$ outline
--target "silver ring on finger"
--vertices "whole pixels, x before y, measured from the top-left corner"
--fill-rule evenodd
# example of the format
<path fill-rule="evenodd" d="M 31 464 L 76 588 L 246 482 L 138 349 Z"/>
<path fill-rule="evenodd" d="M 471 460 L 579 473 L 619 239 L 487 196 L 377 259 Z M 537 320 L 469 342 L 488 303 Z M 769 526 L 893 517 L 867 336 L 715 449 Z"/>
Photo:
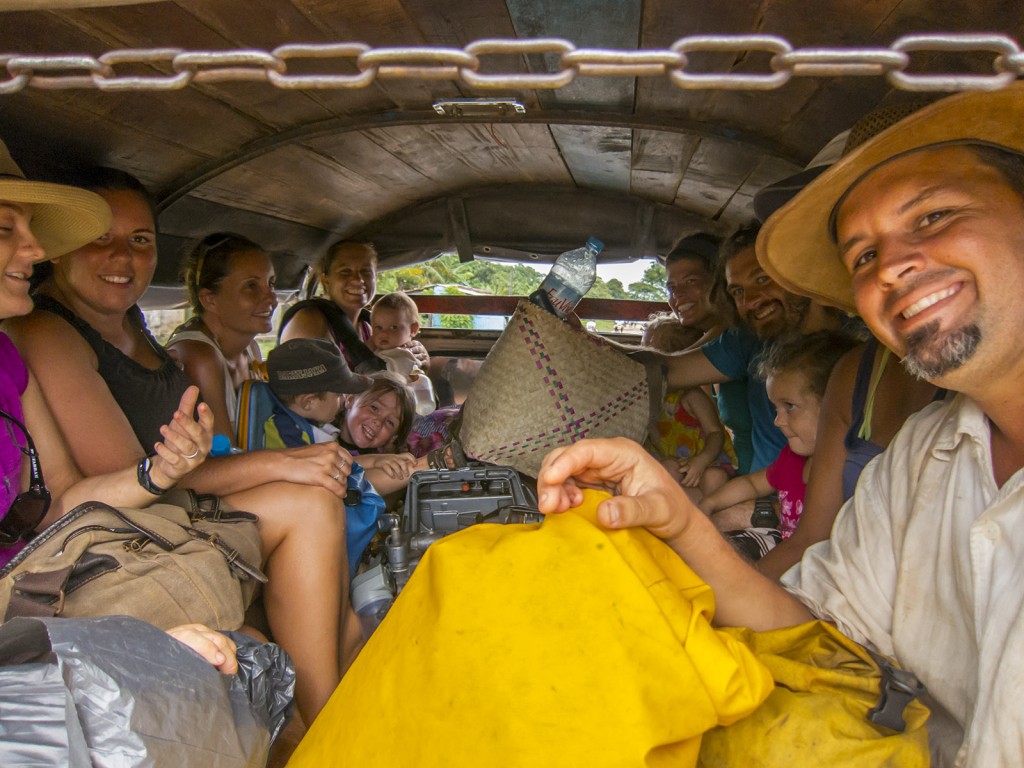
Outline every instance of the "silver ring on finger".
<path fill-rule="evenodd" d="M 336 473 L 331 476 L 333 480 L 338 481 L 339 481 L 340 477 L 340 473 Z"/>
<path fill-rule="evenodd" d="M 185 459 L 195 459 L 199 452 L 199 447 L 197 444 L 196 446 L 192 453 L 184 456 Z"/>

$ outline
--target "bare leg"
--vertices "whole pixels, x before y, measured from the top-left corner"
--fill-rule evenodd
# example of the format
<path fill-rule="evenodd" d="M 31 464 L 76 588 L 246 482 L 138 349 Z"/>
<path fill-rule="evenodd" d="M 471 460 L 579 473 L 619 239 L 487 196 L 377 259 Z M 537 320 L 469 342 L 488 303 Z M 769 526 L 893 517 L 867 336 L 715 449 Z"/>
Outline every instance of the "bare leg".
<path fill-rule="evenodd" d="M 702 491 L 699 487 L 690 487 L 682 486 L 682 490 L 695 505 L 699 505 L 705 494 Z"/>
<path fill-rule="evenodd" d="M 343 505 L 337 497 L 323 489 L 286 483 L 274 483 L 228 496 L 226 502 L 258 515 L 268 581 L 263 593 L 267 617 L 275 639 L 291 656 L 296 666 L 296 697 L 299 710 L 305 722 L 312 722 L 340 681 L 340 647 L 341 617 L 348 612 L 348 571 L 345 544 L 345 518 Z"/>
<path fill-rule="evenodd" d="M 704 496 L 709 495 L 725 484 L 729 479 L 729 475 L 725 470 L 718 466 L 713 466 L 706 469 L 702 475 L 700 481 L 699 486 Z"/>
<path fill-rule="evenodd" d="M 749 528 L 751 527 L 751 519 L 754 509 L 753 500 L 740 503 L 714 513 L 711 517 L 719 531 L 725 532 Z"/>
<path fill-rule="evenodd" d="M 351 666 L 365 642 L 361 625 L 358 617 L 350 606 L 344 617 L 341 642 L 341 675 L 345 674 Z"/>

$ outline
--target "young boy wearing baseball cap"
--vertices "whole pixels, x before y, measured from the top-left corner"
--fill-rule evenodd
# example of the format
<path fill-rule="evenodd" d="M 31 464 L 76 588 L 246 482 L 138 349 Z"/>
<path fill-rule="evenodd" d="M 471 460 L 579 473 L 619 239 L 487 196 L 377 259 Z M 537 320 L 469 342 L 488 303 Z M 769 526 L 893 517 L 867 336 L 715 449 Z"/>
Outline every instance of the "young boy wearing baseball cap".
<path fill-rule="evenodd" d="M 342 394 L 359 394 L 369 387 L 369 378 L 351 372 L 335 345 L 320 339 L 295 339 L 283 343 L 270 352 L 266 361 L 270 388 L 279 405 L 265 423 L 265 448 L 299 447 L 305 445 L 336 440 L 339 431 L 331 424 L 343 405 Z"/>

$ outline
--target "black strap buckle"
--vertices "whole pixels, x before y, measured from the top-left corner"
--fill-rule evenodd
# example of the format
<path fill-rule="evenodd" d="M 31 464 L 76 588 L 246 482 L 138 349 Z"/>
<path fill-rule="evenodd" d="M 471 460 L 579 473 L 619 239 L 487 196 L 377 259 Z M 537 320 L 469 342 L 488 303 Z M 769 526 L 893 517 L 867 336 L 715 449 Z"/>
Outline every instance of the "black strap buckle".
<path fill-rule="evenodd" d="M 927 688 L 911 672 L 898 668 L 883 656 L 873 653 L 872 656 L 878 664 L 882 675 L 879 702 L 867 715 L 870 722 L 902 733 L 907 727 L 903 716 L 906 708 L 915 698 L 919 698 L 925 694 Z"/>

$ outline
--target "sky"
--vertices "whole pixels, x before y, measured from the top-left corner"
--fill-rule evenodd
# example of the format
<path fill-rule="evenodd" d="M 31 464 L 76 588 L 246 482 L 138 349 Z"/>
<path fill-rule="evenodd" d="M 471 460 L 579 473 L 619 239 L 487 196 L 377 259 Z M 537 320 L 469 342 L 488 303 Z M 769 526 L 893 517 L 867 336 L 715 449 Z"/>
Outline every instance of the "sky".
<path fill-rule="evenodd" d="M 653 260 L 648 259 L 627 263 L 605 264 L 598 264 L 598 274 L 606 283 L 612 279 L 618 278 L 624 287 L 628 288 L 629 284 L 639 281 L 648 267 L 652 264 Z"/>

